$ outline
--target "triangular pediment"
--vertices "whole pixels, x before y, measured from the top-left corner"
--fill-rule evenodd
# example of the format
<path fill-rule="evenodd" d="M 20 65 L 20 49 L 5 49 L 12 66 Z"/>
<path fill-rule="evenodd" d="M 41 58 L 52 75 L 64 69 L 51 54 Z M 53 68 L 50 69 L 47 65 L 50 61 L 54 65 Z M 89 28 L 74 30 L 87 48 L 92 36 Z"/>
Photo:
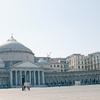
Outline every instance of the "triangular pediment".
<path fill-rule="evenodd" d="M 15 68 L 40 68 L 40 67 L 30 62 L 23 62 L 23 63 L 12 66 Z"/>

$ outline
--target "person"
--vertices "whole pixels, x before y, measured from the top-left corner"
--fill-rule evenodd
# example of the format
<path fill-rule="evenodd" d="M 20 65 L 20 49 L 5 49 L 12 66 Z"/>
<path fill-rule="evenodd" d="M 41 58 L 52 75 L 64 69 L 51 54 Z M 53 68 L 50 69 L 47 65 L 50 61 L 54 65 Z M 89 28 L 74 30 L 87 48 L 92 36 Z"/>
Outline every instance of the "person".
<path fill-rule="evenodd" d="M 30 92 L 30 86 L 27 86 L 27 88 Z"/>
<path fill-rule="evenodd" d="M 22 87 L 22 91 L 24 91 L 26 87 L 26 86 L 23 85 Z"/>
<path fill-rule="evenodd" d="M 30 92 L 30 87 L 29 83 L 25 82 L 27 83 L 24 83 L 23 87 L 22 85 L 22 91 L 23 91 L 27 88 Z"/>

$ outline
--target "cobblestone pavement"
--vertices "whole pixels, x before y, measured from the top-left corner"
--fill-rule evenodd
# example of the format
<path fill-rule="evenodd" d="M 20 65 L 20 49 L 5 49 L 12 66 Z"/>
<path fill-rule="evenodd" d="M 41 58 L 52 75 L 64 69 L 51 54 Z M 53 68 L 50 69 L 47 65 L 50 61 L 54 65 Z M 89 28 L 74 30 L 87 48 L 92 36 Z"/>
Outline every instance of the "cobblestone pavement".
<path fill-rule="evenodd" d="M 31 89 L 29 92 L 28 90 L 22 91 L 21 88 L 5 89 L 0 89 L 0 100 L 100 100 L 100 85 L 89 85 L 87 86 L 72 86 L 56 87 L 42 87 L 38 88 L 40 87 L 31 88 Z"/>

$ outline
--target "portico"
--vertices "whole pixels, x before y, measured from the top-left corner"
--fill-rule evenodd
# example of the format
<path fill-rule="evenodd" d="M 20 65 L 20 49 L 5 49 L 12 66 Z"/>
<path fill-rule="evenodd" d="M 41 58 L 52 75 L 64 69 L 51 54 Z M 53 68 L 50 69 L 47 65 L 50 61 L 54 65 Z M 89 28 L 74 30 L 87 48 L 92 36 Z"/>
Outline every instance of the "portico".
<path fill-rule="evenodd" d="M 18 65 L 14 67 L 12 67 L 12 69 L 10 71 L 10 86 L 13 87 L 20 87 L 21 86 L 26 82 L 30 83 L 31 86 L 37 86 L 44 85 L 44 70 L 40 68 L 40 67 L 29 62 L 25 62 L 25 63 Z M 25 67 L 26 65 L 27 67 L 28 68 Z"/>

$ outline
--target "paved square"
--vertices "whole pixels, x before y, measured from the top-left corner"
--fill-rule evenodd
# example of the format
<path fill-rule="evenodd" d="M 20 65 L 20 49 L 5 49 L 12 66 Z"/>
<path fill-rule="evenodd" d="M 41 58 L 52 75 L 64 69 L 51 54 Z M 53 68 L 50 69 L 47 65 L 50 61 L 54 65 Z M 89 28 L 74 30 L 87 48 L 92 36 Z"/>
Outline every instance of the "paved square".
<path fill-rule="evenodd" d="M 0 100 L 100 100 L 100 85 L 89 85 L 91 86 L 87 85 L 89 86 L 72 86 L 56 87 L 42 87 L 38 88 L 40 87 L 31 88 L 31 91 L 25 90 L 26 91 L 21 91 L 21 88 L 5 89 L 0 89 Z"/>

